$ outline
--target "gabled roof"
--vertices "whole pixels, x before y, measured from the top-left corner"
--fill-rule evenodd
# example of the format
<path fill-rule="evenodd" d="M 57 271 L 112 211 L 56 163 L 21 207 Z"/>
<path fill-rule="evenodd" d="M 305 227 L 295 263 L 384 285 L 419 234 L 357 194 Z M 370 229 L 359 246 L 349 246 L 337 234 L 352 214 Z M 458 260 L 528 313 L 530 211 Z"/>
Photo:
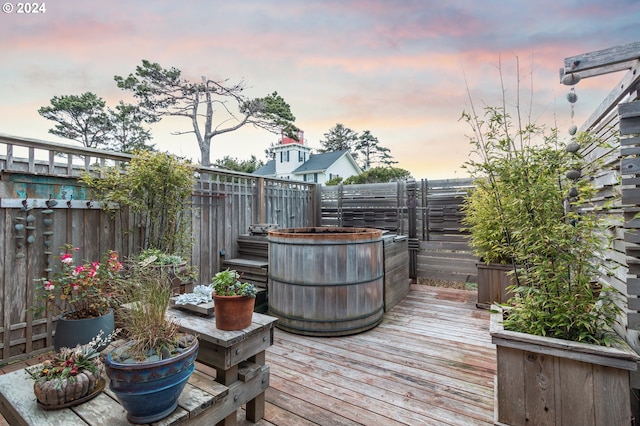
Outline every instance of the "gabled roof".
<path fill-rule="evenodd" d="M 253 172 L 252 174 L 262 176 L 273 176 L 276 174 L 275 165 L 275 160 L 269 160 L 266 164 L 261 167 Z"/>
<path fill-rule="evenodd" d="M 318 154 L 314 154 L 310 156 L 309 160 L 304 163 L 292 172 L 295 174 L 301 174 L 313 172 L 321 172 L 326 170 L 338 160 L 349 152 L 348 150 L 342 150 L 340 151 L 336 151 Z"/>

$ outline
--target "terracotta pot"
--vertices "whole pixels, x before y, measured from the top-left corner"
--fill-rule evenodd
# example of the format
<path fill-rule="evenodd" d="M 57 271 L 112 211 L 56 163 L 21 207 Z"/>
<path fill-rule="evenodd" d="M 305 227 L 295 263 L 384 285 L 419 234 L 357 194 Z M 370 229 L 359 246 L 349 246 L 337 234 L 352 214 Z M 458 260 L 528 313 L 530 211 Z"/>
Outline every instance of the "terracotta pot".
<path fill-rule="evenodd" d="M 213 293 L 212 297 L 214 301 L 214 312 L 216 327 L 220 330 L 241 330 L 251 325 L 255 301 L 255 297 L 241 296 L 218 296 Z"/>

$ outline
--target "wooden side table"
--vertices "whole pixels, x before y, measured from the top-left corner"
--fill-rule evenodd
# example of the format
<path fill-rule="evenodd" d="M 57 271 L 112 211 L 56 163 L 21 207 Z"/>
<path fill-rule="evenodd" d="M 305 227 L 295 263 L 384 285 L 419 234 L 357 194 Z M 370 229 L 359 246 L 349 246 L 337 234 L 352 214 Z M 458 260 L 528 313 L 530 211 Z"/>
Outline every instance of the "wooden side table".
<path fill-rule="evenodd" d="M 249 421 L 256 422 L 264 416 L 265 404 L 264 392 L 269 387 L 269 368 L 265 363 L 265 350 L 273 344 L 274 328 L 277 318 L 257 313 L 253 314 L 252 325 L 240 331 L 223 331 L 216 328 L 214 319 L 197 316 L 181 310 L 171 309 L 168 314 L 177 319 L 181 330 L 198 335 L 200 347 L 197 361 L 216 369 L 216 382 L 228 387 L 230 393 L 211 409 L 216 413 L 215 418 L 222 418 L 217 424 L 227 426 L 237 424 L 237 410 L 246 403 L 246 416 Z M 214 416 L 211 412 L 207 416 Z"/>

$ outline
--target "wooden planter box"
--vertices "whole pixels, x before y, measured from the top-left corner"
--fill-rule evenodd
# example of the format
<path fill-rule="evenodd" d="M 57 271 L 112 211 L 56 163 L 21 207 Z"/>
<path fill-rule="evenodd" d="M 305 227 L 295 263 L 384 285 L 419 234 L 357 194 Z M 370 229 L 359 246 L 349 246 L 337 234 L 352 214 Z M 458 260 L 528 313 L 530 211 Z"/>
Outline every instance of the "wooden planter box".
<path fill-rule="evenodd" d="M 635 371 L 640 357 L 626 344 L 616 348 L 593 345 L 508 331 L 502 327 L 502 312 L 495 306 L 497 312 L 491 315 L 491 336 L 497 350 L 497 372 L 495 386 L 495 425 L 631 425 L 630 380 L 630 371 Z"/>
<path fill-rule="evenodd" d="M 489 309 L 493 303 L 499 304 L 506 303 L 512 294 L 505 289 L 515 283 L 514 277 L 509 272 L 513 270 L 513 266 L 501 264 L 493 263 L 488 264 L 480 262 L 476 264 L 477 268 L 478 290 L 478 300 L 476 306 L 483 309 Z"/>

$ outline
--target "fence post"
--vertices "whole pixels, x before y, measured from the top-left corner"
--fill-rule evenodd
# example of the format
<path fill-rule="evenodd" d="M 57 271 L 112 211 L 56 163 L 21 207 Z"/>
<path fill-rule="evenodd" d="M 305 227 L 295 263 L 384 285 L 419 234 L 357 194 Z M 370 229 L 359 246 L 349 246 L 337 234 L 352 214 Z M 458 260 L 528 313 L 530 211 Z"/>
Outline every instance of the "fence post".
<path fill-rule="evenodd" d="M 257 215 L 258 223 L 266 223 L 266 217 L 265 208 L 266 210 L 265 201 L 265 179 L 262 177 L 257 177 L 257 203 L 258 209 Z"/>
<path fill-rule="evenodd" d="M 424 216 L 423 231 L 423 241 L 430 241 L 430 236 L 429 232 L 430 228 L 429 217 L 429 205 L 428 201 L 429 191 L 429 185 L 427 179 L 422 179 L 423 203 L 423 212 Z"/>
<path fill-rule="evenodd" d="M 419 243 L 417 236 L 417 217 L 416 212 L 417 208 L 416 189 L 416 182 L 413 180 L 406 183 L 407 202 L 406 200 L 408 215 L 408 229 L 409 263 L 409 278 L 417 278 L 417 254 Z"/>
<path fill-rule="evenodd" d="M 311 188 L 312 210 L 310 210 L 316 214 L 309 215 L 312 219 L 311 227 L 317 227 L 321 226 L 322 216 L 322 209 L 321 188 L 321 184 L 316 184 Z"/>
<path fill-rule="evenodd" d="M 341 182 L 338 187 L 337 200 L 337 212 L 338 226 L 340 227 L 344 226 L 343 223 L 343 199 L 342 201 L 343 193 L 343 185 Z"/>

